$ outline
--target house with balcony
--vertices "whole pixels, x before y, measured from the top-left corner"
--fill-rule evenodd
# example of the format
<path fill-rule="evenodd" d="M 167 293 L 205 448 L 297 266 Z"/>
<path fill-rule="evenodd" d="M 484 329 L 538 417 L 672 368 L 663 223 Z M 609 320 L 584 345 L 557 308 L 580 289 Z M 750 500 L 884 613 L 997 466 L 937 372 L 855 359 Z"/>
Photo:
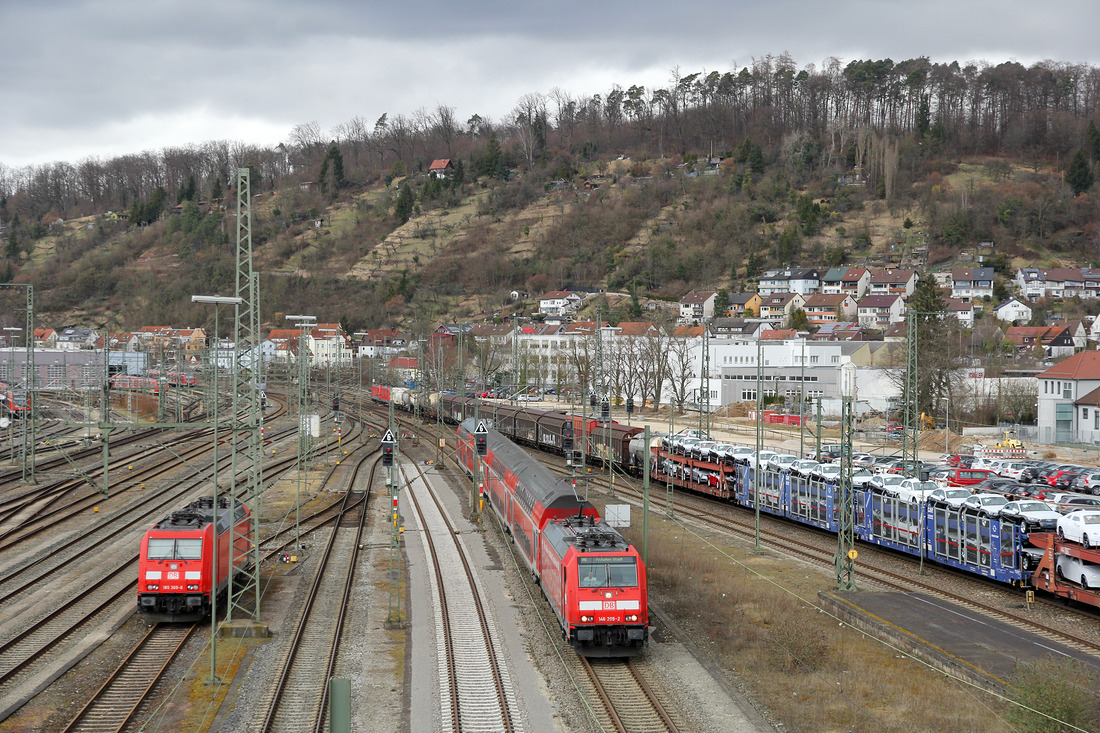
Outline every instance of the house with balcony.
<path fill-rule="evenodd" d="M 969 328 L 973 327 L 975 319 L 975 311 L 973 303 L 967 302 L 959 298 L 948 298 L 945 302 L 945 309 L 948 314 L 954 316 L 963 327 Z"/>
<path fill-rule="evenodd" d="M 841 283 L 846 270 L 844 267 L 832 267 L 827 270 L 821 278 L 821 287 L 820 292 L 826 294 L 839 294 L 841 291 Z"/>
<path fill-rule="evenodd" d="M 792 311 L 798 308 L 803 308 L 805 301 L 804 297 L 797 293 L 781 293 L 765 297 L 761 305 L 760 317 L 774 324 L 782 323 L 789 317 Z"/>
<path fill-rule="evenodd" d="M 584 299 L 580 294 L 574 291 L 553 291 L 538 297 L 539 312 L 543 314 L 561 316 L 575 312 Z"/>
<path fill-rule="evenodd" d="M 900 294 L 870 294 L 859 301 L 857 308 L 857 317 L 860 325 L 866 328 L 885 330 L 892 324 L 902 322 L 905 317 L 905 303 Z"/>
<path fill-rule="evenodd" d="M 695 322 L 714 317 L 714 303 L 716 295 L 716 291 L 698 291 L 692 290 L 680 299 L 680 311 L 679 316 L 681 322 Z"/>
<path fill-rule="evenodd" d="M 961 299 L 965 302 L 972 302 L 976 299 L 993 296 L 994 271 L 992 267 L 963 267 L 951 269 L 949 284 L 951 291 L 951 297 Z"/>
<path fill-rule="evenodd" d="M 811 268 L 787 268 L 787 269 L 767 271 L 760 277 L 758 291 L 761 296 L 784 293 L 798 293 L 802 295 L 819 292 L 821 288 L 821 278 L 819 270 Z"/>
<path fill-rule="evenodd" d="M 760 293 L 733 293 L 729 295 L 729 307 L 727 311 L 727 315 L 735 318 L 758 317 L 760 313 L 760 307 L 762 300 Z"/>
<path fill-rule="evenodd" d="M 828 323 L 850 320 L 856 317 L 857 311 L 856 301 L 848 294 L 830 294 L 816 293 L 808 296 L 803 307 L 810 325 L 821 326 Z"/>
<path fill-rule="evenodd" d="M 877 268 L 870 271 L 869 290 L 870 295 L 898 295 L 906 299 L 913 294 L 918 280 L 917 273 L 912 270 L 888 268 Z"/>
<path fill-rule="evenodd" d="M 842 277 L 840 292 L 850 295 L 857 303 L 868 291 L 870 287 L 871 273 L 867 268 L 857 267 L 847 269 Z"/>

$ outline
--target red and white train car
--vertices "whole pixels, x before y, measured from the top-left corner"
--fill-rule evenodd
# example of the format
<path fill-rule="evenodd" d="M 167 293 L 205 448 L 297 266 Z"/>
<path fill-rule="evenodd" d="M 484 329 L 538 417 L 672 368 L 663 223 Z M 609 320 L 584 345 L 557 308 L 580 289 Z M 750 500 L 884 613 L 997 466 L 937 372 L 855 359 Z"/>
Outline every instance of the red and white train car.
<path fill-rule="evenodd" d="M 153 621 L 196 621 L 210 613 L 214 554 L 214 517 L 212 497 L 205 497 L 173 512 L 147 530 L 141 542 L 138 575 L 138 610 Z M 228 497 L 218 500 L 217 524 L 218 536 L 217 593 L 223 594 L 227 588 L 231 561 L 240 568 L 249 562 L 251 517 L 247 507 L 239 503 L 231 507 Z M 235 547 L 231 547 L 234 525 L 238 539 Z"/>
<path fill-rule="evenodd" d="M 487 498 L 511 534 L 523 558 L 558 618 L 565 637 L 578 653 L 587 656 L 626 656 L 640 653 L 648 640 L 648 613 L 645 565 L 634 547 L 602 520 L 593 505 L 577 496 L 571 481 L 559 478 L 498 431 L 489 428 L 487 436 L 487 453 L 481 460 L 480 472 Z M 478 458 L 473 438 L 474 423 L 469 418 L 458 427 L 458 458 L 469 475 L 474 476 Z"/>

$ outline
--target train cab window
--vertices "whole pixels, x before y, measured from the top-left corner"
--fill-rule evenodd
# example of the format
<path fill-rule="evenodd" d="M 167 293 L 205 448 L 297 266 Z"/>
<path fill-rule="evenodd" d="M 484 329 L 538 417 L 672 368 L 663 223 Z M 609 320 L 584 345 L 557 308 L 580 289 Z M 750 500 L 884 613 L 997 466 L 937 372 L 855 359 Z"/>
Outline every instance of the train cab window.
<path fill-rule="evenodd" d="M 621 560 L 629 560 L 629 564 L 623 563 L 617 563 L 609 565 L 610 579 L 610 587 L 637 587 L 638 583 L 637 568 L 633 558 L 618 558 Z"/>
<path fill-rule="evenodd" d="M 582 588 L 601 588 L 607 586 L 607 566 L 603 564 L 586 564 L 580 572 L 579 586 Z"/>
<path fill-rule="evenodd" d="M 201 539 L 150 538 L 148 542 L 147 559 L 201 559 Z"/>

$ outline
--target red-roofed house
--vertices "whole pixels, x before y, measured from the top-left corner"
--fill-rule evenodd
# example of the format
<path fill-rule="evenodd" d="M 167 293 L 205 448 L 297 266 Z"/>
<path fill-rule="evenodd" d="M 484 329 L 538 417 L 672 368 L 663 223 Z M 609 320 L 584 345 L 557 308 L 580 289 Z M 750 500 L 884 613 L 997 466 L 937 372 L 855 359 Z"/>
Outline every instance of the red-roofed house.
<path fill-rule="evenodd" d="M 429 175 L 436 178 L 443 178 L 449 175 L 449 172 L 454 170 L 454 166 L 451 159 L 435 159 L 429 168 Z"/>
<path fill-rule="evenodd" d="M 825 324 L 839 321 L 850 320 L 855 317 L 857 310 L 856 301 L 848 294 L 812 294 L 807 297 L 803 308 L 811 325 L 820 326 Z"/>
<path fill-rule="evenodd" d="M 860 325 L 866 328 L 886 329 L 891 324 L 904 320 L 905 314 L 905 305 L 900 294 L 886 294 L 878 295 L 872 294 L 864 297 L 858 304 L 858 318 Z"/>
<path fill-rule="evenodd" d="M 1024 326 L 1014 326 L 1008 328 L 1005 333 L 1005 338 L 1013 342 L 1018 351 L 1024 352 L 1039 346 L 1044 347 L 1046 357 L 1057 358 L 1073 354 L 1074 350 L 1073 338 L 1065 327 L 1047 326 L 1032 327 Z"/>
<path fill-rule="evenodd" d="M 387 366 L 389 370 L 404 381 L 415 380 L 418 368 L 418 361 L 416 357 L 396 357 L 391 360 Z"/>
<path fill-rule="evenodd" d="M 572 291 L 553 291 L 538 297 L 539 312 L 548 315 L 563 315 L 574 312 L 584 298 L 579 293 Z"/>
<path fill-rule="evenodd" d="M 913 294 L 918 279 L 915 271 L 889 268 L 871 270 L 870 279 L 870 288 L 869 292 L 873 295 L 881 295 L 894 294 L 907 297 Z"/>
<path fill-rule="evenodd" d="M 1038 423 L 1041 442 L 1063 442 L 1094 443 L 1100 439 L 1100 351 L 1082 351 L 1038 375 Z"/>
<path fill-rule="evenodd" d="M 34 342 L 36 348 L 55 348 L 58 340 L 58 334 L 54 329 L 44 328 L 34 329 Z"/>

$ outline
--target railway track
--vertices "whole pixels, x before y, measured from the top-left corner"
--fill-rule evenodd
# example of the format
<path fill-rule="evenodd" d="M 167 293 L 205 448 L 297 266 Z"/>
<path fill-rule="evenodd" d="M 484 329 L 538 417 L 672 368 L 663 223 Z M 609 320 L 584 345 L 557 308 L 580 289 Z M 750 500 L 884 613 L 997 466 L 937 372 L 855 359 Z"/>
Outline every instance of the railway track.
<path fill-rule="evenodd" d="M 441 728 L 457 733 L 469 731 L 521 731 L 522 723 L 493 618 L 483 599 L 480 582 L 469 561 L 464 545 L 422 470 L 417 466 L 418 477 L 408 483 L 407 493 L 417 520 L 427 556 L 432 564 L 433 581 L 431 588 L 437 648 L 442 651 L 439 678 Z"/>
<path fill-rule="evenodd" d="M 946 588 L 941 579 L 948 576 L 966 585 L 979 585 L 983 588 L 994 588 L 1003 593 L 1011 593 L 1018 602 L 1018 591 L 1011 591 L 1000 585 L 992 585 L 980 579 L 954 573 L 929 563 L 925 570 L 931 574 L 926 581 L 907 572 L 891 569 L 888 565 L 897 563 L 897 556 L 870 545 L 861 545 L 859 575 L 890 589 L 909 592 L 916 590 L 997 617 L 1043 636 L 1075 647 L 1100 657 L 1100 645 L 1077 634 L 1059 629 L 1008 609 L 979 601 L 973 594 L 963 591 L 955 592 Z M 769 524 L 762 525 L 759 535 L 773 546 L 821 565 L 834 566 L 836 541 L 833 535 L 822 536 L 799 525 L 800 532 L 792 533 L 792 525 L 784 523 L 779 527 L 769 528 L 771 516 L 762 512 L 761 518 Z M 678 513 L 711 528 L 734 534 L 744 539 L 755 539 L 754 523 L 739 517 L 734 507 L 713 508 L 713 503 L 701 497 L 681 493 L 675 509 Z M 630 482 L 621 479 L 616 482 L 616 494 L 628 497 L 639 505 L 642 500 L 641 489 Z M 912 558 L 904 556 L 908 564 Z"/>
<path fill-rule="evenodd" d="M 578 656 L 608 717 L 605 729 L 611 728 L 620 733 L 675 733 L 679 730 L 665 710 L 633 660 L 605 659 L 590 659 Z"/>
<path fill-rule="evenodd" d="M 339 516 L 318 561 L 314 582 L 310 590 L 294 633 L 289 643 L 279 675 L 261 710 L 263 716 L 254 729 L 266 733 L 270 731 L 286 731 L 293 733 L 320 732 L 324 728 L 328 679 L 334 666 L 356 568 L 359 548 L 366 517 L 367 493 L 348 490 L 345 494 Z M 368 455 L 358 463 L 357 471 L 369 460 Z M 379 458 L 371 467 L 372 479 Z M 346 526 L 349 517 L 355 520 Z"/>
<path fill-rule="evenodd" d="M 141 703 L 145 700 L 195 629 L 195 625 L 158 624 L 152 627 L 89 701 L 63 730 L 67 733 L 111 733 L 121 730 L 130 722 Z"/>

